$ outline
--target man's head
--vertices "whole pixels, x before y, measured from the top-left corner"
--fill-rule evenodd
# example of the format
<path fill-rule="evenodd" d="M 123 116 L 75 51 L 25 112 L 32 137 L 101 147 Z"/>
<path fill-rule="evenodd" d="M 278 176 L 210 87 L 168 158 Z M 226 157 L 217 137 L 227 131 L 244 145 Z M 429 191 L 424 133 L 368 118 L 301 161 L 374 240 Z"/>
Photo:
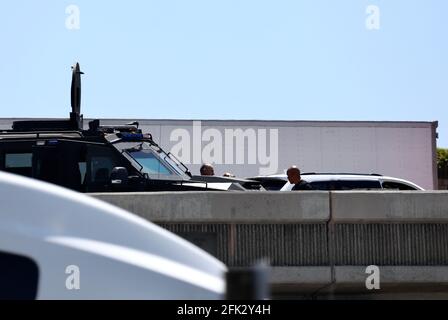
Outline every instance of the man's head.
<path fill-rule="evenodd" d="M 292 184 L 297 184 L 301 181 L 300 170 L 295 166 L 291 166 L 287 171 L 288 181 Z"/>
<path fill-rule="evenodd" d="M 210 164 L 203 164 L 200 169 L 200 174 L 204 176 L 214 176 L 214 169 L 212 165 Z"/>

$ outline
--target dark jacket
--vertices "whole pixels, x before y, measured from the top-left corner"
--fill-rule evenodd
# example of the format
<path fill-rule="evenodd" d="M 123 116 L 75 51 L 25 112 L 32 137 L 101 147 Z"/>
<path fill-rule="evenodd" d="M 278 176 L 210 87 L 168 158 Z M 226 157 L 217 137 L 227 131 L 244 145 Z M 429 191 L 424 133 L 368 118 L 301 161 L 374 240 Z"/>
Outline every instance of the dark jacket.
<path fill-rule="evenodd" d="M 297 185 L 296 183 L 292 189 L 293 191 L 300 190 L 313 190 L 312 186 L 306 181 L 305 180 L 301 180 Z"/>

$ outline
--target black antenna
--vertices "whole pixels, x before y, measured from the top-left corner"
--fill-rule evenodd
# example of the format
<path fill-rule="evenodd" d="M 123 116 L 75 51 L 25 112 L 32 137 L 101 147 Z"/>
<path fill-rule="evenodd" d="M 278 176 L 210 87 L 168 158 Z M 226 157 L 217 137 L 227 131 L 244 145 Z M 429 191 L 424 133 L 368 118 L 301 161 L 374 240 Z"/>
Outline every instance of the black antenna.
<path fill-rule="evenodd" d="M 80 66 L 77 62 L 72 68 L 72 72 L 71 95 L 71 103 L 72 111 L 70 114 L 70 120 L 73 126 L 77 129 L 81 130 L 83 129 L 82 116 L 80 111 L 81 105 L 81 75 L 85 73 L 80 71 Z"/>

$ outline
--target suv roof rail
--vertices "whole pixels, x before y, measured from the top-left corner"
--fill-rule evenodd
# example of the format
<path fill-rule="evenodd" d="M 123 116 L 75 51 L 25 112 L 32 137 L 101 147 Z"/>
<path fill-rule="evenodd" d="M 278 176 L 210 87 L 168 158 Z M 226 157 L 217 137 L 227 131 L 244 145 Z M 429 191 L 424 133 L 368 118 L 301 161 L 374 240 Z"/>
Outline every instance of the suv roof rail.
<path fill-rule="evenodd" d="M 361 176 L 365 175 L 376 176 L 382 176 L 381 174 L 373 173 L 368 174 L 362 173 L 330 173 L 312 172 L 303 172 L 305 173 L 301 173 L 301 175 L 357 175 Z"/>
<path fill-rule="evenodd" d="M 26 137 L 37 138 L 37 139 L 41 138 L 72 137 L 83 137 L 82 131 L 43 131 L 39 130 L 29 131 L 14 131 L 8 130 L 6 131 L 0 131 L 0 137 L 3 139 L 8 139 L 23 138 L 25 134 Z"/>

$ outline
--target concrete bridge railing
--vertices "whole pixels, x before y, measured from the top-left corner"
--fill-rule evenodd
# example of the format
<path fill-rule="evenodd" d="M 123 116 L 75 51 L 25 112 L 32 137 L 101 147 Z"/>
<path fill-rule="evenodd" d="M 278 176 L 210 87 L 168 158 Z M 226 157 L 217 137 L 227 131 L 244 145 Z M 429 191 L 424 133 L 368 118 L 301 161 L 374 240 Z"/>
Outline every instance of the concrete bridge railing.
<path fill-rule="evenodd" d="M 214 192 L 186 192 L 91 194 L 95 197 L 123 208 L 176 233 L 206 250 L 230 266 L 247 266 L 262 258 L 268 258 L 272 266 L 272 284 L 276 295 L 314 295 L 362 293 L 371 293 L 365 287 L 367 265 L 377 265 L 380 271 L 381 288 L 375 294 L 386 294 L 397 292 L 413 294 L 427 292 L 433 297 L 435 291 L 448 296 L 448 192 L 409 191 L 397 192 L 333 192 L 315 191 L 309 192 L 234 192 L 230 193 Z"/>

